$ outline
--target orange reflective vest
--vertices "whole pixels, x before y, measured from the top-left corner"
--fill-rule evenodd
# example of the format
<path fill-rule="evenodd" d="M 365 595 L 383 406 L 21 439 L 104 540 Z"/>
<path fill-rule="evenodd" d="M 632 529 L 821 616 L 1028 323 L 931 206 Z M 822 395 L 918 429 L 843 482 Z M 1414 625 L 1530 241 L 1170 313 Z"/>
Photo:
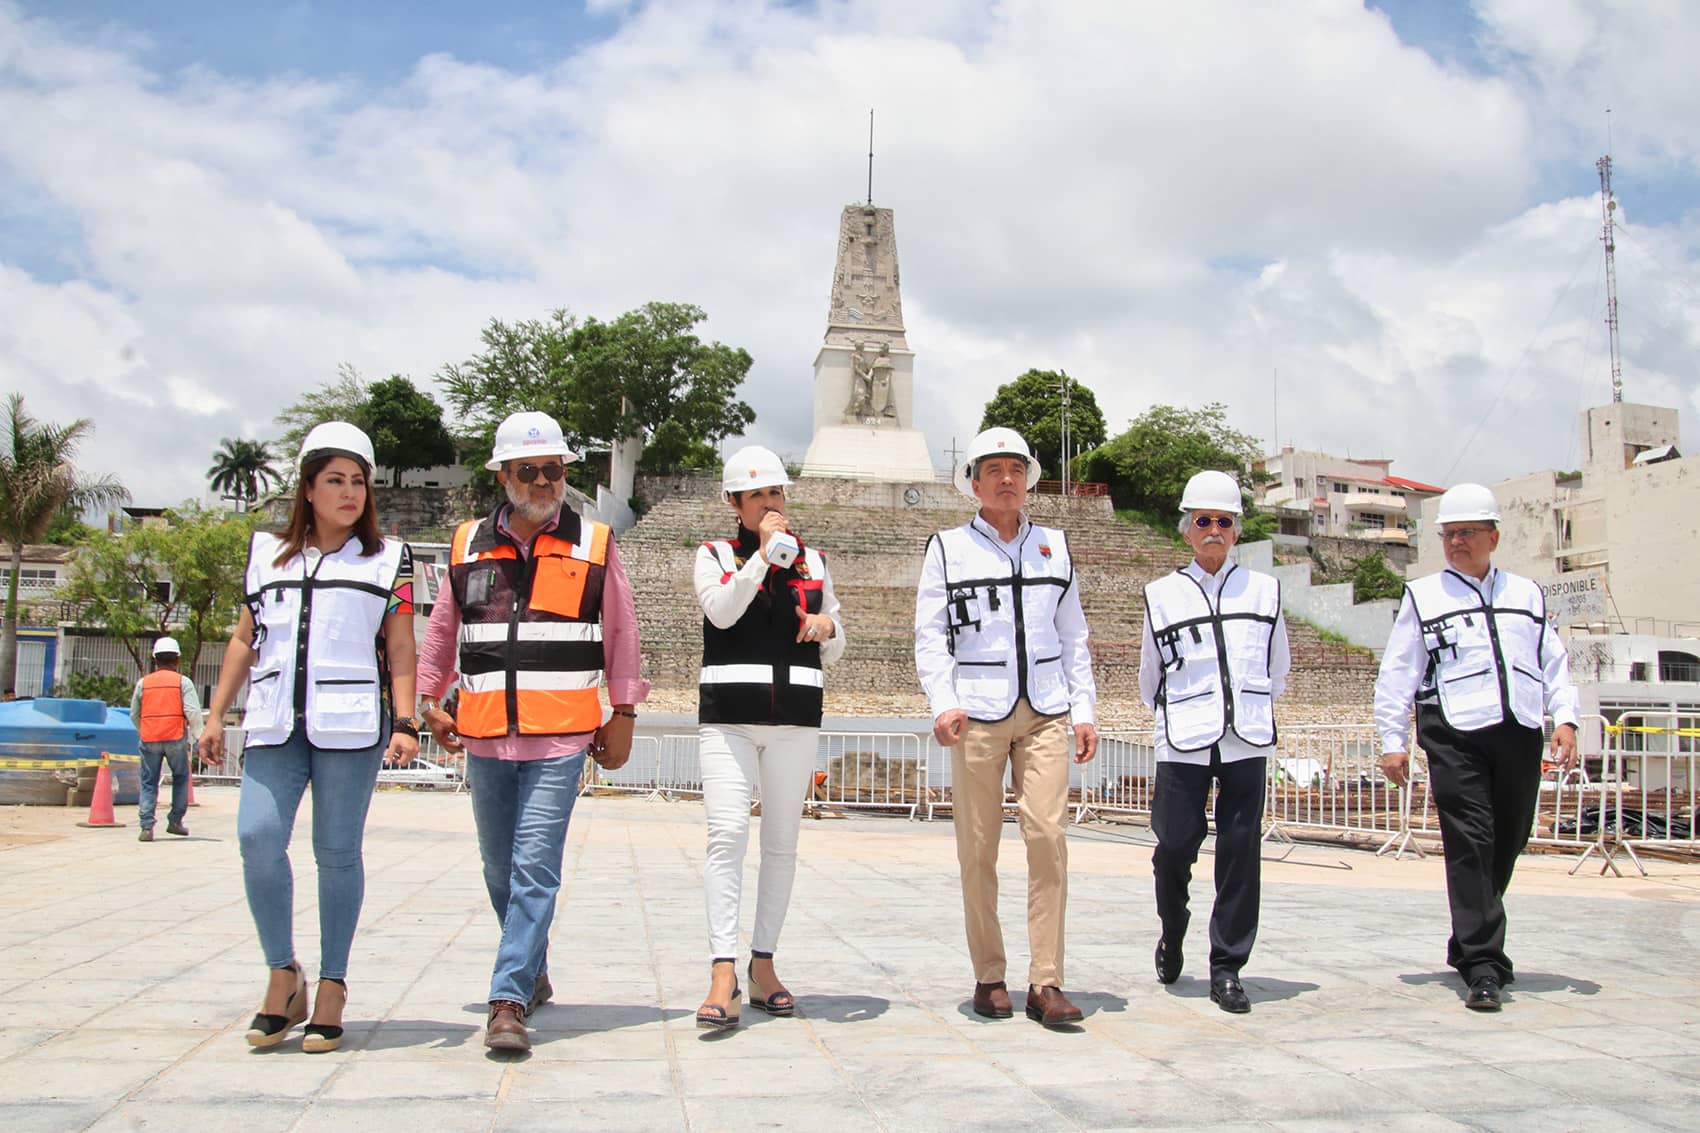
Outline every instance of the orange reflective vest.
<path fill-rule="evenodd" d="M 186 721 L 181 686 L 182 675 L 176 671 L 160 669 L 146 675 L 141 681 L 142 691 L 138 729 L 141 742 L 168 742 L 182 739 L 186 734 Z"/>
<path fill-rule="evenodd" d="M 493 516 L 461 524 L 451 544 L 449 583 L 460 611 L 459 658 L 460 685 L 455 731 L 468 738 L 494 738 L 509 735 L 567 735 L 591 732 L 602 724 L 598 689 L 603 669 L 601 603 L 610 528 L 563 508 L 556 529 L 536 536 L 528 558 L 498 527 Z"/>

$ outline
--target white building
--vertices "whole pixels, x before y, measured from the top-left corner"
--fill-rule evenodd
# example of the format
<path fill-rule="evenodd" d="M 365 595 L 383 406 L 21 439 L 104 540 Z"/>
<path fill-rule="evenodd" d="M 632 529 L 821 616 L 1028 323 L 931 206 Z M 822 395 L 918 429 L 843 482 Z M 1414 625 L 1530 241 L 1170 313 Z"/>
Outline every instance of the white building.
<path fill-rule="evenodd" d="M 1253 463 L 1253 471 L 1275 478 L 1257 488 L 1257 504 L 1278 516 L 1280 534 L 1294 538 L 1337 537 L 1403 544 L 1419 522 L 1422 502 L 1438 495 L 1442 488 L 1390 475 L 1391 459 L 1354 460 L 1285 446 L 1281 452 Z"/>

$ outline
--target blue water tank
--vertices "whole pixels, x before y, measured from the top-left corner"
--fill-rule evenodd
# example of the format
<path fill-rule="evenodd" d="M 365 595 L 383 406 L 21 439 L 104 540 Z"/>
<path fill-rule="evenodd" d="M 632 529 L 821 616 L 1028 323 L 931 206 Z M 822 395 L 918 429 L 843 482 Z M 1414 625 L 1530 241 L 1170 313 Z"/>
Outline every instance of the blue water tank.
<path fill-rule="evenodd" d="M 80 760 L 98 760 L 101 753 L 139 755 L 139 735 L 126 709 L 113 708 L 98 700 L 35 698 L 0 703 L 0 803 L 40 803 L 65 804 L 65 773 L 47 769 L 14 769 L 3 766 L 6 759 L 64 761 L 70 769 Z M 134 762 L 112 762 L 114 800 L 117 805 L 135 805 L 139 788 L 139 766 Z M 93 781 L 93 770 L 84 768 L 76 779 L 85 787 Z"/>

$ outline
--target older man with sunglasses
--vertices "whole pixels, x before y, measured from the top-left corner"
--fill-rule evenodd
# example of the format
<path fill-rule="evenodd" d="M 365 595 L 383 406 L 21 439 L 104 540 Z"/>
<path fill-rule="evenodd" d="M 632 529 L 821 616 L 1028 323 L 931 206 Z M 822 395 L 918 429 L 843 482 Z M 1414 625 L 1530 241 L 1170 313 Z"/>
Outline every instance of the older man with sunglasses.
<path fill-rule="evenodd" d="M 640 650 L 634 598 L 609 528 L 565 508 L 564 465 L 578 459 L 554 419 L 541 412 L 520 412 L 500 423 L 488 468 L 495 472 L 507 499 L 491 516 L 461 524 L 453 538 L 447 583 L 434 604 L 417 671 L 425 721 L 447 751 L 468 750 L 467 770 L 487 889 L 502 930 L 491 981 L 485 1046 L 506 1052 L 530 1049 L 525 1019 L 552 994 L 547 965 L 547 943 L 559 888 L 566 832 L 588 754 L 605 768 L 618 768 L 629 758 L 636 715 L 634 704 L 646 698 L 649 686 L 639 676 Z M 453 718 L 438 705 L 458 673 L 460 688 Z M 613 715 L 604 725 L 598 687 L 605 677 Z"/>
<path fill-rule="evenodd" d="M 1152 828 L 1158 843 L 1152 858 L 1161 935 L 1155 951 L 1156 976 L 1167 985 L 1181 976 L 1192 870 L 1207 831 L 1206 806 L 1212 780 L 1216 783 L 1215 901 L 1210 924 L 1210 997 L 1224 1012 L 1248 1013 L 1251 1004 L 1239 978 L 1257 935 L 1260 905 L 1260 856 L 1267 756 L 1276 741 L 1273 702 L 1282 693 L 1291 661 L 1277 580 L 1227 561 L 1241 530 L 1242 503 L 1239 483 L 1221 471 L 1203 471 L 1190 478 L 1182 496 L 1180 531 L 1194 553 L 1193 562 L 1145 587 L 1146 614 L 1140 663 L 1140 694 L 1155 715 L 1157 765 L 1152 803 Z"/>
<path fill-rule="evenodd" d="M 1543 714 L 1550 714 L 1555 724 L 1551 745 L 1560 766 L 1568 770 L 1576 760 L 1577 693 L 1569 677 L 1566 645 L 1546 620 L 1543 590 L 1531 580 L 1492 567 L 1491 557 L 1499 542 L 1499 508 L 1489 488 L 1466 482 L 1444 492 L 1438 504 L 1437 525 L 1448 569 L 1413 581 L 1406 588 L 1382 661 L 1375 689 L 1375 716 L 1383 747 L 1381 770 L 1400 787 L 1409 779 L 1408 733 L 1414 703 L 1418 742 L 1428 757 L 1429 783 L 1441 826 L 1452 928 L 1446 959 L 1467 985 L 1465 1005 L 1474 1011 L 1500 1011 L 1503 985 L 1513 979 L 1513 965 L 1504 950 L 1506 919 L 1503 901 L 1516 862 L 1530 835 L 1542 776 Z"/>

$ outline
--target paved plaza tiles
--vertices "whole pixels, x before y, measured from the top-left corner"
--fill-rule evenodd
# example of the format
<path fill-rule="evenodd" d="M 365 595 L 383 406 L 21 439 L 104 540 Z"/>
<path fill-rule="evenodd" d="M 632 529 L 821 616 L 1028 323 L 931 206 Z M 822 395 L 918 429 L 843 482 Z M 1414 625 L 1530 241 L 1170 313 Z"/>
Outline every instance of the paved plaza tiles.
<path fill-rule="evenodd" d="M 746 1026 L 727 1036 L 699 1034 L 691 1017 L 707 985 L 700 804 L 600 797 L 581 801 L 573 822 L 550 965 L 558 1000 L 535 1015 L 535 1051 L 519 1060 L 489 1055 L 481 1044 L 488 971 L 495 943 L 466 796 L 384 790 L 373 803 L 367 843 L 368 897 L 350 971 L 349 1042 L 336 1054 L 302 1054 L 298 1031 L 277 1050 L 252 1052 L 242 1038 L 265 975 L 239 881 L 233 788 L 201 788 L 187 838 L 138 845 L 131 807 L 121 830 L 80 830 L 67 810 L 0 808 L 0 1130 L 343 1131 L 797 1129 L 813 1131 L 1021 1129 L 1404 1130 L 1696 1130 L 1700 1125 L 1700 867 L 1650 862 L 1651 878 L 1567 877 L 1564 859 L 1526 858 L 1509 902 L 1519 978 L 1499 1016 L 1466 1012 L 1459 982 L 1444 970 L 1445 908 L 1439 864 L 1318 846 L 1269 850 L 1260 940 L 1246 979 L 1255 1010 L 1239 1018 L 1213 1008 L 1200 972 L 1205 918 L 1196 916 L 1185 977 L 1166 989 L 1151 974 L 1155 928 L 1148 831 L 1138 826 L 1084 826 L 1072 833 L 1067 989 L 1088 1014 L 1082 1027 L 1051 1033 L 1018 1014 L 998 1023 L 973 1017 L 950 824 L 867 817 L 805 823 L 798 886 L 778 958 L 801 1017 L 775 1020 L 745 1008 Z M 1003 912 L 1014 986 L 1025 968 L 1022 849 L 1009 825 L 1003 855 Z M 298 942 L 310 975 L 316 960 L 315 890 L 305 809 L 296 842 Z M 1208 855 L 1194 884 L 1195 909 L 1210 900 Z"/>

